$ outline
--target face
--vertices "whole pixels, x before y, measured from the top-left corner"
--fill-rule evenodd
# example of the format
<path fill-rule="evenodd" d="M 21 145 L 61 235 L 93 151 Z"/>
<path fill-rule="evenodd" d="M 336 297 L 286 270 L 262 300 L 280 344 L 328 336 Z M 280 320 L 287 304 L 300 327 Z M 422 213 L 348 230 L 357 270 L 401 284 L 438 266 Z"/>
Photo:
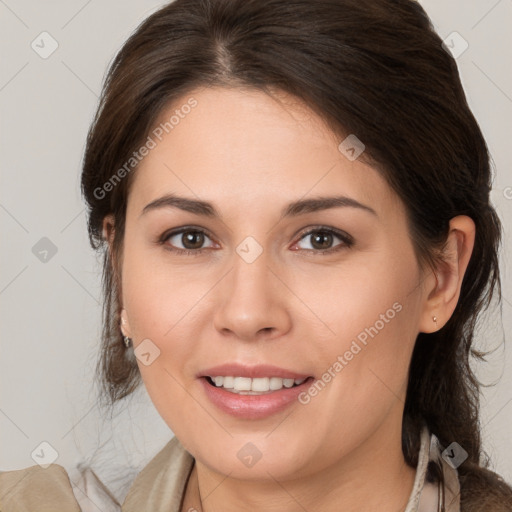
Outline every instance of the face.
<path fill-rule="evenodd" d="M 158 412 L 195 459 L 212 470 L 240 478 L 268 478 L 268 473 L 281 480 L 321 471 L 367 447 L 381 435 L 400 432 L 409 361 L 417 334 L 423 299 L 422 277 L 408 232 L 404 205 L 375 169 L 337 147 L 342 140 L 329 131 L 318 116 L 282 92 L 277 100 L 259 91 L 221 88 L 197 89 L 164 112 L 156 125 L 167 122 L 178 109 L 170 129 L 153 131 L 151 147 L 136 171 L 128 199 L 121 277 L 124 333 L 132 337 L 143 381 Z M 346 199 L 324 204 L 312 199 L 342 197 Z M 168 200 L 185 197 L 189 203 Z"/>

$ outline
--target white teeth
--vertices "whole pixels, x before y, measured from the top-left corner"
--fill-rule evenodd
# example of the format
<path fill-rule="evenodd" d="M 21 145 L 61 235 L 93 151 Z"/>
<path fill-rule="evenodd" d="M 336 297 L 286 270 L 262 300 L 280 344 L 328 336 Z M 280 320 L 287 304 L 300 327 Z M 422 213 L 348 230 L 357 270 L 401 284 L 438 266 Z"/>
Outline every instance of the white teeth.
<path fill-rule="evenodd" d="M 283 379 L 283 384 L 286 388 L 290 388 L 292 387 L 294 383 L 294 379 Z"/>
<path fill-rule="evenodd" d="M 250 378 L 242 377 L 235 377 L 234 380 L 234 387 L 235 391 L 250 391 L 251 389 L 252 380 Z"/>
<path fill-rule="evenodd" d="M 209 377 L 215 384 L 216 387 L 221 387 L 232 392 L 242 394 L 253 394 L 266 393 L 279 390 L 283 388 L 290 388 L 296 385 L 302 384 L 307 378 L 293 379 L 285 379 L 277 377 L 250 378 L 244 377 L 223 376 Z"/>
<path fill-rule="evenodd" d="M 264 392 L 269 391 L 269 380 L 268 376 L 263 378 L 256 378 L 252 379 L 252 383 L 251 388 L 252 391 Z"/>
<path fill-rule="evenodd" d="M 282 378 L 272 377 L 271 379 L 270 377 L 269 388 L 271 390 L 278 390 L 282 388 L 283 386 L 283 380 Z"/>
<path fill-rule="evenodd" d="M 223 387 L 227 389 L 233 389 L 234 387 L 234 377 L 229 376 L 225 376 L 224 378 L 223 376 Z"/>

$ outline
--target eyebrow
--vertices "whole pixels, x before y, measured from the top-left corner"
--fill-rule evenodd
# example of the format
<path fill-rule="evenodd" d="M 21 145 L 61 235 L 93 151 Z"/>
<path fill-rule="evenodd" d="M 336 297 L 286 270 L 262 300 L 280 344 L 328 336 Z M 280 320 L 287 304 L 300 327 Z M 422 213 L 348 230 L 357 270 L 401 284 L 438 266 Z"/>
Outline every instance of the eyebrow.
<path fill-rule="evenodd" d="M 359 202 L 352 198 L 344 196 L 322 196 L 313 198 L 298 200 L 287 205 L 281 212 L 281 219 L 338 207 L 348 207 L 360 209 L 378 217 L 376 211 L 372 208 Z M 205 201 L 182 197 L 171 194 L 167 194 L 154 200 L 145 206 L 142 211 L 140 216 L 152 211 L 163 208 L 177 208 L 190 213 L 211 218 L 220 218 L 219 211 L 210 203 Z"/>

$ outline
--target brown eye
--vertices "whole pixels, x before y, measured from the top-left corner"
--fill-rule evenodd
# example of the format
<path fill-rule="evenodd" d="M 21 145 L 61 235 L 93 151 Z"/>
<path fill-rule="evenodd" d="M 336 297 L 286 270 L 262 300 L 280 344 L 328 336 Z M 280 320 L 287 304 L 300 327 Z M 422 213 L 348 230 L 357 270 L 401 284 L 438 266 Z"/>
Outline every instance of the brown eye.
<path fill-rule="evenodd" d="M 204 237 L 205 239 L 204 233 L 197 231 L 189 231 L 181 234 L 181 240 L 186 249 L 199 249 L 204 242 Z"/>
<path fill-rule="evenodd" d="M 211 238 L 203 231 L 198 229 L 184 228 L 183 229 L 163 234 L 160 240 L 160 244 L 167 246 L 169 250 L 185 254 L 201 254 L 206 248 L 204 246 L 206 239 Z"/>
<path fill-rule="evenodd" d="M 303 248 L 300 250 L 313 251 L 317 251 L 323 253 L 335 252 L 344 248 L 350 248 L 354 243 L 354 242 L 351 236 L 342 232 L 328 228 L 318 228 L 309 231 L 301 236 L 300 240 L 305 240 L 309 239 L 310 243 L 309 242 L 310 247 Z M 342 242 L 333 246 L 333 243 L 335 243 L 336 239 Z"/>
<path fill-rule="evenodd" d="M 321 250 L 330 248 L 330 247 L 333 242 L 333 235 L 330 233 L 322 231 L 319 231 L 311 235 L 311 245 L 316 249 Z"/>

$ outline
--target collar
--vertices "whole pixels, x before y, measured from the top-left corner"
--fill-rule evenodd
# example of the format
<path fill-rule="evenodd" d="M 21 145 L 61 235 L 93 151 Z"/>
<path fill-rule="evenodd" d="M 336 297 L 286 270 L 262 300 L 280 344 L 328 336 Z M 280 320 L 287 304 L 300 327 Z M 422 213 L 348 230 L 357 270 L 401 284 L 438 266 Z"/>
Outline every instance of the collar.
<path fill-rule="evenodd" d="M 135 479 L 128 493 L 122 506 L 122 512 L 139 512 L 143 510 L 150 510 L 154 512 L 180 512 L 181 505 L 186 485 L 194 464 L 194 458 L 185 449 L 176 437 L 173 437 L 155 457 L 142 469 Z"/>
<path fill-rule="evenodd" d="M 412 492 L 404 512 L 460 512 L 460 488 L 457 470 L 453 467 L 443 458 L 440 444 L 438 439 L 434 434 L 430 434 L 428 429 L 425 425 L 421 432 L 420 448 L 415 479 Z M 428 482 L 428 466 L 430 462 L 436 463 L 440 468 L 442 472 L 444 480 L 444 484 Z"/>

